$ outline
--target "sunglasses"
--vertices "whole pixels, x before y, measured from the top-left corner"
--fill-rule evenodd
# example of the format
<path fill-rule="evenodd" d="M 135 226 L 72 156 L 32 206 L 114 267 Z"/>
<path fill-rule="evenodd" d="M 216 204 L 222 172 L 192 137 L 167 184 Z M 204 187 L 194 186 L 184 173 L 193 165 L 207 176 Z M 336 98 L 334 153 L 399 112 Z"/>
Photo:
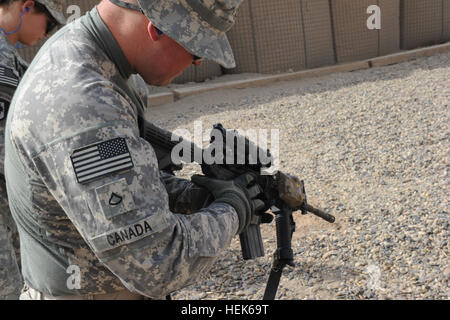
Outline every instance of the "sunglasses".
<path fill-rule="evenodd" d="M 195 55 L 192 54 L 194 62 L 200 62 L 204 60 L 204 58 L 203 57 L 199 57 Z M 162 31 L 155 27 L 156 31 L 157 31 L 158 35 L 162 35 L 163 33 Z"/>
<path fill-rule="evenodd" d="M 48 18 L 46 29 L 46 34 L 49 34 L 57 27 L 58 23 L 51 14 L 45 6 L 40 3 L 36 2 L 34 7 L 36 13 L 44 13 Z"/>

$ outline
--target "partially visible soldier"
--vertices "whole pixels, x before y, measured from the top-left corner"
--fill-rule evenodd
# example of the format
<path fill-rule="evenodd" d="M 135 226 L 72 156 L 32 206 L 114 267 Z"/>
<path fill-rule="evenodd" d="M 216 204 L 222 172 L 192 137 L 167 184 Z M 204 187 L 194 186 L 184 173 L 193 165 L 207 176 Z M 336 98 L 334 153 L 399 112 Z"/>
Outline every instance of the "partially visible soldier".
<path fill-rule="evenodd" d="M 230 68 L 236 64 L 225 32 L 231 28 L 241 0 L 138 0 L 104 0 L 84 16 L 59 31 L 46 43 L 22 80 L 12 101 L 6 129 L 6 177 L 11 209 L 19 230 L 22 255 L 22 272 L 26 285 L 20 299 L 140 299 L 144 297 L 159 298 L 195 282 L 209 270 L 219 253 L 228 247 L 233 237 L 243 231 L 263 203 L 255 198 L 262 192 L 248 174 L 228 182 L 199 177 L 184 180 L 159 170 L 156 155 L 151 145 L 140 136 L 138 121 L 145 106 L 140 96 L 129 84 L 130 76 L 138 72 L 149 85 L 167 85 L 191 64 L 199 65 L 204 57 Z"/>
<path fill-rule="evenodd" d="M 18 299 L 23 283 L 20 273 L 20 262 L 19 239 L 16 227 L 9 210 L 4 173 L 4 132 L 8 108 L 15 90 L 24 73 L 28 66 L 26 62 L 20 57 L 15 46 L 21 43 L 31 46 L 46 36 L 59 24 L 64 24 L 65 20 L 62 10 L 62 4 L 54 0 L 27 0 L 0 0 L 0 299 Z"/>

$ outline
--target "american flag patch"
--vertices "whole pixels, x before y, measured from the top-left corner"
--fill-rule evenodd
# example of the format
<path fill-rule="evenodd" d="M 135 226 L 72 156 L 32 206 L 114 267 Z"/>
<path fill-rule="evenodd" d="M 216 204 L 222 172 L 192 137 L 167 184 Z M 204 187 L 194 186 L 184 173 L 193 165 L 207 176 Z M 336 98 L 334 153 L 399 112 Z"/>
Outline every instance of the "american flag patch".
<path fill-rule="evenodd" d="M 19 82 L 19 80 L 17 76 L 14 73 L 12 69 L 0 66 L 0 84 L 4 84 L 10 86 L 17 87 Z"/>
<path fill-rule="evenodd" d="M 71 156 L 71 160 L 78 183 L 85 183 L 115 172 L 131 168 L 134 166 L 128 148 L 127 144 L 124 138 L 115 138 L 110 140 L 88 146 L 75 150 Z"/>

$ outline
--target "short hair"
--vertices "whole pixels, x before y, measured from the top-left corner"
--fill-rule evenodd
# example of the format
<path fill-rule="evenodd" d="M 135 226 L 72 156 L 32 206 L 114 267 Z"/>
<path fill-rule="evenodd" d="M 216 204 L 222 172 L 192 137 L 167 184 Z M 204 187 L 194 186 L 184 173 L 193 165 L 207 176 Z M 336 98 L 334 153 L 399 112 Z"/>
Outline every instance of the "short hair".
<path fill-rule="evenodd" d="M 24 1 L 22 0 L 0 0 L 0 6 L 6 6 L 14 2 L 19 1 Z"/>

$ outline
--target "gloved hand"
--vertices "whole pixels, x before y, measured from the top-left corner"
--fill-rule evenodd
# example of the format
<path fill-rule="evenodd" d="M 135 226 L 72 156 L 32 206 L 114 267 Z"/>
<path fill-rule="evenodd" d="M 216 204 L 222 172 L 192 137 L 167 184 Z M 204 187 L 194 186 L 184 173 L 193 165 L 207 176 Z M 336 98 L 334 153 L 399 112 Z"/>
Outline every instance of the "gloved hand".
<path fill-rule="evenodd" d="M 221 202 L 229 204 L 236 210 L 239 218 L 239 226 L 237 234 L 240 234 L 250 223 L 256 211 L 264 208 L 264 202 L 257 198 L 262 191 L 259 185 L 251 183 L 256 179 L 251 173 L 246 173 L 232 180 L 222 180 L 214 179 L 199 175 L 193 175 L 191 179 L 194 183 L 207 189 L 212 193 L 215 199 L 214 202 Z"/>
<path fill-rule="evenodd" d="M 202 208 L 209 206 L 215 199 L 208 189 L 197 185 L 191 181 L 176 176 L 172 173 L 161 170 L 160 173 L 160 178 L 165 187 L 169 197 L 169 207 L 171 212 L 182 214 L 189 214 L 197 212 Z"/>

